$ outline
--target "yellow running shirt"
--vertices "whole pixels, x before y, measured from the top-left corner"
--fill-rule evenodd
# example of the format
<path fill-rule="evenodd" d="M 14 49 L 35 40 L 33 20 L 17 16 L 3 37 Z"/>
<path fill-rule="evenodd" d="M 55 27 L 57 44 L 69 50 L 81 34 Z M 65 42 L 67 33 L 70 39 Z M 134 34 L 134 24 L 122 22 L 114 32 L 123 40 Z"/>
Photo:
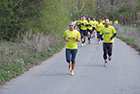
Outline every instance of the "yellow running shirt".
<path fill-rule="evenodd" d="M 87 30 L 87 27 L 85 25 L 89 25 L 88 24 L 87 20 L 81 20 L 80 22 L 81 26 L 81 30 Z M 84 24 L 83 26 L 82 23 Z"/>
<path fill-rule="evenodd" d="M 112 26 L 108 26 L 110 27 L 102 27 L 100 33 L 100 35 L 104 35 L 104 37 L 103 42 L 106 43 L 110 43 L 114 42 L 114 37 L 110 42 L 110 39 L 116 32 L 115 28 Z"/>
<path fill-rule="evenodd" d="M 102 23 L 98 23 L 96 24 L 97 30 L 95 31 L 100 32 L 101 30 L 101 29 L 104 25 Z"/>
<path fill-rule="evenodd" d="M 92 21 L 88 22 L 88 25 L 87 29 L 92 30 L 93 28 L 94 23 L 95 22 Z"/>
<path fill-rule="evenodd" d="M 80 20 L 77 20 L 75 24 L 73 25 L 79 25 L 80 24 Z"/>
<path fill-rule="evenodd" d="M 78 23 L 81 24 L 81 20 L 78 20 Z"/>
<path fill-rule="evenodd" d="M 78 21 L 74 21 L 74 25 L 76 26 L 77 22 Z"/>
<path fill-rule="evenodd" d="M 66 42 L 66 48 L 69 49 L 77 49 L 78 48 L 77 45 L 77 41 L 75 40 L 74 39 L 75 36 L 78 40 L 79 38 L 80 40 L 81 36 L 80 34 L 77 30 L 71 31 L 69 29 L 65 31 L 63 35 L 63 37 L 67 38 L 68 40 L 68 42 Z"/>
<path fill-rule="evenodd" d="M 115 22 L 114 20 L 114 24 L 118 24 L 118 23 L 117 19 Z"/>
<path fill-rule="evenodd" d="M 101 22 L 105 27 L 105 20 L 101 20 Z"/>
<path fill-rule="evenodd" d="M 92 20 L 92 21 L 94 24 L 92 25 L 97 26 L 95 25 L 99 22 L 95 21 Z"/>
<path fill-rule="evenodd" d="M 110 25 L 112 25 L 112 21 L 110 21 Z"/>

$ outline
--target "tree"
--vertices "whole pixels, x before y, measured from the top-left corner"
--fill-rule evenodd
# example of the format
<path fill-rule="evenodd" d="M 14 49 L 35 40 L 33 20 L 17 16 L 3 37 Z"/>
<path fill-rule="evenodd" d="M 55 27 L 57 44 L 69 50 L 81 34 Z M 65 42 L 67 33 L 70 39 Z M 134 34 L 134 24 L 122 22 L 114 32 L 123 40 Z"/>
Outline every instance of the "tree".
<path fill-rule="evenodd" d="M 76 5 L 73 7 L 72 7 L 71 11 L 73 15 L 75 18 L 79 18 L 84 15 L 88 17 L 93 17 L 93 16 L 95 9 L 95 5 L 94 0 L 77 0 L 75 1 Z"/>
<path fill-rule="evenodd" d="M 96 15 L 98 18 L 99 14 L 99 8 L 97 8 L 100 7 L 101 16 L 105 16 L 111 19 L 112 20 L 114 20 L 114 16 L 116 19 L 115 15 L 120 13 L 123 12 L 131 12 L 135 11 L 136 7 L 138 7 L 138 0 L 93 0 L 95 1 L 95 5 L 98 6 L 95 10 L 97 11 L 94 13 L 98 13 L 98 15 Z"/>

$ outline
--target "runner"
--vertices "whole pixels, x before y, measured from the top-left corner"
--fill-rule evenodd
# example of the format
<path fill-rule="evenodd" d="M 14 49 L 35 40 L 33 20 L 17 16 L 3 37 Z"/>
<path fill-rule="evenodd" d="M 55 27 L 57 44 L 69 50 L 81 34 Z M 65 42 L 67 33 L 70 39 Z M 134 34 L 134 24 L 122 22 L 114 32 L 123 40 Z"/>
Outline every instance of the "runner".
<path fill-rule="evenodd" d="M 77 30 L 81 29 L 80 28 L 80 19 L 78 18 L 77 22 L 76 20 Z"/>
<path fill-rule="evenodd" d="M 76 26 L 77 22 L 76 19 L 73 20 L 74 24 L 74 29 L 76 29 L 76 28 L 77 24 Z"/>
<path fill-rule="evenodd" d="M 103 16 L 101 22 L 105 27 L 105 21 Z"/>
<path fill-rule="evenodd" d="M 116 20 L 115 19 L 114 24 L 118 24 L 118 21 Z"/>
<path fill-rule="evenodd" d="M 94 22 L 90 20 L 90 18 L 87 19 L 88 23 L 87 31 L 88 35 L 88 42 L 90 45 L 91 41 L 91 35 L 93 32 Z"/>
<path fill-rule="evenodd" d="M 65 31 L 63 36 L 65 41 L 66 41 L 66 61 L 67 61 L 69 65 L 68 66 L 68 70 L 70 70 L 70 75 L 74 75 L 74 69 L 76 61 L 75 63 L 75 61 L 77 50 L 77 42 L 80 42 L 80 33 L 76 30 L 74 28 L 74 22 L 70 22 L 69 25 L 70 29 L 69 29 Z"/>
<path fill-rule="evenodd" d="M 103 53 L 104 51 L 103 57 L 105 61 L 105 62 L 104 66 L 107 67 L 108 66 L 107 57 L 107 53 L 109 55 L 109 59 L 108 57 L 109 61 L 110 61 L 112 57 L 112 50 L 113 46 L 114 38 L 116 35 L 116 31 L 114 27 L 109 25 L 109 19 L 106 19 L 105 22 L 105 27 L 102 27 L 101 31 L 100 32 L 100 36 L 101 40 L 103 40 Z M 104 40 L 102 37 L 102 35 L 104 35 Z"/>
<path fill-rule="evenodd" d="M 93 20 L 95 27 L 97 23 L 98 23 L 95 19 L 94 17 L 93 19 L 92 22 Z"/>
<path fill-rule="evenodd" d="M 110 21 L 110 25 L 114 24 L 112 23 L 114 22 Z"/>
<path fill-rule="evenodd" d="M 78 25 L 79 26 L 79 32 L 80 32 L 80 34 L 81 34 L 81 21 L 83 20 L 83 17 L 80 18 L 80 20 L 78 21 L 79 22 L 79 25 Z M 82 40 L 82 37 L 81 37 L 81 40 Z M 81 35 L 81 36 L 83 36 Z M 82 41 L 81 42 L 82 42 Z"/>
<path fill-rule="evenodd" d="M 81 43 L 82 41 L 81 46 L 87 45 L 86 44 L 87 29 L 88 23 L 85 17 L 86 16 L 83 16 L 81 21 L 80 22 L 80 27 L 81 25 L 80 29 L 81 37 Z"/>
<path fill-rule="evenodd" d="M 104 26 L 101 22 L 101 20 L 98 20 L 100 21 L 96 24 L 97 28 L 97 41 L 99 45 L 100 43 L 100 32 L 102 27 Z"/>
<path fill-rule="evenodd" d="M 95 19 L 94 17 L 92 21 L 94 23 L 93 26 L 94 24 L 93 31 L 94 31 L 91 36 L 92 38 L 95 37 L 95 33 L 97 28 L 96 27 L 97 22 L 98 23 Z"/>

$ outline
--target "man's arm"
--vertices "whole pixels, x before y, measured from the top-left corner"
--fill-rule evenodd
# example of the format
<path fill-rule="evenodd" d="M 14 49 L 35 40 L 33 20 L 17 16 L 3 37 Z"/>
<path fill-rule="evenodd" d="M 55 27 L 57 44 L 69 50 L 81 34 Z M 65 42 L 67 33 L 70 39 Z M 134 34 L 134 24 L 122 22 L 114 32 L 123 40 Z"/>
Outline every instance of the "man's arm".
<path fill-rule="evenodd" d="M 114 34 L 113 35 L 110 39 L 111 40 L 117 35 L 116 32 L 115 28 L 113 27 L 112 29 Z"/>
<path fill-rule="evenodd" d="M 75 40 L 78 42 L 80 42 L 80 39 L 77 39 L 75 36 L 74 39 Z"/>
<path fill-rule="evenodd" d="M 103 35 L 102 30 L 101 28 L 100 35 L 100 39 L 103 40 L 103 36 L 102 38 Z"/>
<path fill-rule="evenodd" d="M 100 39 L 103 40 L 102 34 L 101 36 L 100 34 Z"/>
<path fill-rule="evenodd" d="M 63 37 L 66 42 L 68 42 L 68 39 L 64 37 Z"/>
<path fill-rule="evenodd" d="M 114 33 L 112 37 L 109 39 L 111 40 L 118 34 Z"/>

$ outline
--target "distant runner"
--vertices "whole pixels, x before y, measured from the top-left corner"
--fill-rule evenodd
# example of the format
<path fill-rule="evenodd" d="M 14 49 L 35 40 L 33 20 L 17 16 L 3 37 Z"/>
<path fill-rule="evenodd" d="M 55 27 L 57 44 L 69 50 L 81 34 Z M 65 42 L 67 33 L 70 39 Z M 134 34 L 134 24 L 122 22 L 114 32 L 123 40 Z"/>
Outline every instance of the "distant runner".
<path fill-rule="evenodd" d="M 105 21 L 103 16 L 101 22 L 105 27 Z"/>
<path fill-rule="evenodd" d="M 87 31 L 88 35 L 88 42 L 90 45 L 91 41 L 91 34 L 92 34 L 94 30 L 93 31 L 94 24 L 95 23 L 91 21 L 90 18 L 87 19 L 88 23 Z"/>
<path fill-rule="evenodd" d="M 87 31 L 88 23 L 84 15 L 82 19 L 80 22 L 80 27 L 81 39 L 81 43 L 82 41 L 81 46 L 82 46 L 86 45 L 86 41 Z"/>
<path fill-rule="evenodd" d="M 97 28 L 97 32 L 96 30 L 97 34 L 97 41 L 99 45 L 100 43 L 100 32 L 102 27 L 104 26 L 101 22 L 101 20 L 98 20 L 100 21 L 96 24 Z"/>
<path fill-rule="evenodd" d="M 115 19 L 114 24 L 118 24 L 118 21 L 116 20 Z"/>
<path fill-rule="evenodd" d="M 94 24 L 92 25 L 94 25 L 93 29 L 93 33 L 91 35 L 92 38 L 95 37 L 95 33 L 97 28 L 96 25 L 98 23 L 95 19 L 94 17 L 92 21 Z"/>

